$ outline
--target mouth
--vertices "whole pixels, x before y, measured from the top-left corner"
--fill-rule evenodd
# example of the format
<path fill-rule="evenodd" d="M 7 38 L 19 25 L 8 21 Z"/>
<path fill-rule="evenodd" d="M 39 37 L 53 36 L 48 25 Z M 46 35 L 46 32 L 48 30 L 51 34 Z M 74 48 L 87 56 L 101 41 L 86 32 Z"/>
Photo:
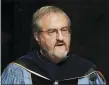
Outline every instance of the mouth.
<path fill-rule="evenodd" d="M 65 46 L 65 44 L 61 43 L 59 43 L 55 46 Z"/>

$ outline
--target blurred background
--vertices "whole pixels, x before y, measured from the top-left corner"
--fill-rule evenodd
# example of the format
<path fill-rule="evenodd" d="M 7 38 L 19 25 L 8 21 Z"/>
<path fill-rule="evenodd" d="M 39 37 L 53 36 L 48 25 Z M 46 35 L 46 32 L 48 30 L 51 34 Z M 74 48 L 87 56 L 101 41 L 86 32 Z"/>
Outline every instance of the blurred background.
<path fill-rule="evenodd" d="M 68 14 L 72 22 L 72 28 L 71 26 L 72 31 L 71 50 L 71 52 L 76 54 L 89 60 L 95 64 L 96 64 L 98 69 L 102 72 L 108 83 L 109 81 L 109 68 L 108 63 L 109 65 L 109 58 L 108 60 L 109 54 L 109 1 L 107 0 L 60 0 L 2 0 L 1 3 L 1 44 L 2 70 L 7 66 L 7 64 L 15 60 L 21 56 L 32 50 L 37 49 L 38 49 L 38 46 L 35 41 L 32 35 L 32 26 L 31 28 L 32 20 L 32 14 L 38 9 L 42 6 L 47 5 L 54 5 L 59 7 Z"/>

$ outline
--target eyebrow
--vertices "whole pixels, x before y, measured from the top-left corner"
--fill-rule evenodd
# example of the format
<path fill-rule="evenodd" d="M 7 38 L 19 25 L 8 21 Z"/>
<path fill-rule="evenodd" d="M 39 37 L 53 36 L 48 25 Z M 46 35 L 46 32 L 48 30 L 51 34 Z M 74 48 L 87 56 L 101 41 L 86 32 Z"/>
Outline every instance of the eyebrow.
<path fill-rule="evenodd" d="M 58 28 L 56 28 L 50 28 L 47 30 L 54 30 Z M 68 27 L 70 26 L 65 26 L 60 28 L 61 29 Z"/>

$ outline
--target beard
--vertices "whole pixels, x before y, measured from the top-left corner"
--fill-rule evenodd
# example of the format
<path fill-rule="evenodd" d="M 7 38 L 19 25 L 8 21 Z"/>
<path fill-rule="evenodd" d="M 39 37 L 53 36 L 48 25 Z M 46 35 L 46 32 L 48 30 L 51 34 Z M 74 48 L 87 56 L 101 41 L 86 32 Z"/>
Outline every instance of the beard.
<path fill-rule="evenodd" d="M 65 45 L 63 49 L 60 47 L 55 47 L 53 51 L 51 52 L 53 56 L 54 56 L 61 59 L 65 58 L 68 52 L 68 51 L 65 47 Z"/>
<path fill-rule="evenodd" d="M 48 55 L 45 57 L 48 57 L 50 59 L 58 59 L 59 61 L 63 60 L 66 56 L 69 50 L 70 49 L 65 48 L 67 47 L 65 46 L 64 45 L 62 50 L 60 46 L 58 47 L 59 46 L 55 46 L 54 49 L 50 50 L 44 47 L 43 48 L 42 50 L 43 54 Z"/>

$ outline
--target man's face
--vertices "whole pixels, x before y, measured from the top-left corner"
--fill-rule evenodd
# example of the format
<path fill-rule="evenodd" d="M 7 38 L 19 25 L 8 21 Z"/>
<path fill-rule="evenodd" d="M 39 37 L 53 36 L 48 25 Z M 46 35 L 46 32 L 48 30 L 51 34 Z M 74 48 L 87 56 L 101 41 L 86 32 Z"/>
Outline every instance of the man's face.
<path fill-rule="evenodd" d="M 69 25 L 68 20 L 65 16 L 65 15 L 58 13 L 52 13 L 48 15 L 46 15 L 40 20 L 41 30 L 42 32 L 37 36 L 39 37 L 35 37 L 38 42 L 40 46 L 42 51 L 46 52 L 47 56 L 53 59 L 55 57 L 62 59 L 63 58 L 66 56 L 69 50 L 70 42 L 70 34 L 68 30 L 69 29 Z M 63 30 L 63 35 L 62 33 Z"/>

